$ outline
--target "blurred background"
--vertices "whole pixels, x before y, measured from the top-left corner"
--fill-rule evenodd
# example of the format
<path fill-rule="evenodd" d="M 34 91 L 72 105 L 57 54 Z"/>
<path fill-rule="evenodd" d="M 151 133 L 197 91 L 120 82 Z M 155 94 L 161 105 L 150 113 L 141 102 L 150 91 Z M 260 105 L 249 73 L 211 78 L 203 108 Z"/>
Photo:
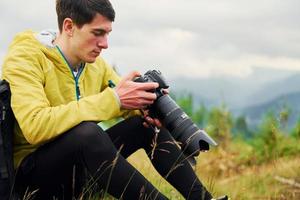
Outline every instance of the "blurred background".
<path fill-rule="evenodd" d="M 236 114 L 244 114 L 251 125 L 257 124 L 262 114 L 270 107 L 275 107 L 284 102 L 290 103 L 292 116 L 288 122 L 289 128 L 296 120 L 300 108 L 296 104 L 300 98 L 300 44 L 300 14 L 299 10 L 300 2 L 296 0 L 252 0 L 207 1 L 191 0 L 187 1 L 179 0 L 163 0 L 159 1 L 141 0 L 121 1 L 111 0 L 116 12 L 116 19 L 113 25 L 113 31 L 110 36 L 109 47 L 102 55 L 111 65 L 115 66 L 118 72 L 123 75 L 135 69 L 143 73 L 150 69 L 159 69 L 164 75 L 170 84 L 170 90 L 175 93 L 185 91 L 193 94 L 196 103 L 203 103 L 208 106 L 218 105 L 224 102 Z M 34 0 L 23 1 L 11 0 L 1 0 L 0 24 L 1 30 L 0 45 L 0 64 L 2 61 L 8 46 L 16 33 L 28 29 L 36 31 L 47 29 L 57 29 L 55 9 L 55 0 L 46 0 L 42 1 Z"/>
<path fill-rule="evenodd" d="M 102 55 L 122 76 L 133 70 L 137 70 L 143 73 L 150 69 L 159 69 L 170 84 L 171 94 L 199 126 L 207 130 L 220 143 L 220 147 L 200 158 L 200 174 L 216 193 L 228 193 L 236 199 L 300 199 L 299 185 L 295 184 L 300 182 L 300 158 L 299 140 L 300 136 L 300 25 L 300 0 L 229 0 L 225 1 L 211 0 L 162 0 L 158 1 L 142 0 L 119 1 L 111 0 L 116 12 L 116 16 L 109 42 L 109 48 Z M 28 29 L 36 31 L 47 29 L 57 29 L 55 7 L 55 0 L 29 0 L 25 1 L 9 0 L 0 0 L 0 63 L 2 63 L 9 44 L 16 33 Z M 182 198 L 167 185 L 165 189 L 173 199 Z"/>

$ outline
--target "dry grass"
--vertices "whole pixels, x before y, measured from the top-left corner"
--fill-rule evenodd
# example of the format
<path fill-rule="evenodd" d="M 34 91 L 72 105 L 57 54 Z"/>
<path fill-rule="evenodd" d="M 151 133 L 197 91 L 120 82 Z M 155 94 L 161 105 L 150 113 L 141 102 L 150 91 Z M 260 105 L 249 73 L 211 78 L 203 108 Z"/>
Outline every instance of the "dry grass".
<path fill-rule="evenodd" d="M 155 170 L 146 154 L 143 150 L 139 150 L 128 158 L 128 161 L 135 167 L 155 186 L 165 195 L 172 200 L 183 199 L 183 197 L 166 181 L 161 177 L 159 173 Z"/>
<path fill-rule="evenodd" d="M 291 180 L 300 181 L 300 156 L 296 156 L 292 158 L 285 157 L 276 159 L 260 165 L 248 165 L 232 162 L 229 159 L 233 160 L 239 155 L 236 153 L 226 153 L 222 150 L 216 150 L 202 156 L 199 160 L 199 166 L 197 166 L 197 173 L 202 174 L 203 178 L 208 180 L 210 176 L 215 178 L 215 182 L 213 190 L 219 193 L 227 193 L 234 199 L 238 200 L 239 199 L 243 200 L 258 199 L 273 200 L 277 199 L 283 200 L 287 199 L 292 200 L 300 199 L 300 188 L 278 181 L 276 177 L 282 177 Z"/>
<path fill-rule="evenodd" d="M 278 158 L 266 163 L 258 165 L 248 164 L 245 160 L 254 158 L 247 158 L 241 154 L 241 148 L 245 151 L 250 151 L 247 146 L 243 146 L 236 144 L 229 150 L 224 150 L 221 148 L 217 148 L 207 153 L 201 154 L 198 158 L 198 163 L 195 167 L 195 171 L 207 187 L 216 195 L 228 194 L 232 200 L 248 200 L 252 199 L 269 200 L 296 200 L 300 199 L 300 188 L 278 180 L 276 177 L 281 177 L 288 180 L 292 180 L 300 183 L 300 156 Z M 171 186 L 155 171 L 146 155 L 143 151 L 138 151 L 129 158 L 129 161 L 162 192 L 171 199 L 183 199 L 181 195 Z"/>

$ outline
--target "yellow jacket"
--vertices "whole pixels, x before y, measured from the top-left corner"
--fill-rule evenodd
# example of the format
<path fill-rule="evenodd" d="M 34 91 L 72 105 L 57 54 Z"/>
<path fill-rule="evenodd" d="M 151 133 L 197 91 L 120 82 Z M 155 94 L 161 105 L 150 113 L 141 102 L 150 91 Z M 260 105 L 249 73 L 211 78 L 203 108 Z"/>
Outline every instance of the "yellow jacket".
<path fill-rule="evenodd" d="M 108 120 L 125 114 L 127 111 L 122 111 L 115 93 L 112 88 L 108 87 L 108 80 L 118 83 L 120 78 L 114 71 L 102 58 L 98 58 L 94 64 L 85 64 L 84 68 L 77 81 L 68 65 L 56 47 L 51 47 L 43 45 L 37 38 L 37 34 L 31 31 L 27 31 L 17 35 L 9 48 L 8 53 L 4 60 L 2 71 L 3 79 L 7 80 L 10 84 L 12 94 L 11 99 L 11 105 L 17 121 L 15 128 L 14 145 L 14 157 L 15 167 L 17 167 L 25 156 L 32 152 L 41 145 L 51 140 L 75 126 L 84 121 L 98 121 Z M 78 85 L 80 92 L 80 99 L 75 86 Z"/>

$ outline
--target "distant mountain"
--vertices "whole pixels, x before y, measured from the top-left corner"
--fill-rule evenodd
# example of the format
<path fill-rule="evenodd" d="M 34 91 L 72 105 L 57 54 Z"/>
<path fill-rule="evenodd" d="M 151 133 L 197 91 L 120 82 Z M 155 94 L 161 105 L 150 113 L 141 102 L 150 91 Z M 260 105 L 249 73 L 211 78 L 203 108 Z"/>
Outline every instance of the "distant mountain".
<path fill-rule="evenodd" d="M 289 118 L 287 124 L 288 128 L 290 128 L 294 127 L 297 121 L 300 116 L 300 92 L 296 92 L 296 93 L 285 94 L 270 101 L 256 106 L 251 106 L 242 110 L 239 111 L 239 114 L 246 116 L 247 122 L 252 126 L 258 125 L 261 121 L 261 120 L 268 111 L 272 111 L 277 117 L 278 115 L 278 119 L 280 118 L 280 114 L 284 109 L 288 109 L 289 113 Z"/>
<path fill-rule="evenodd" d="M 300 72 L 298 73 L 290 71 L 266 69 L 257 68 L 252 75 L 244 78 L 232 77 L 218 77 L 207 79 L 194 79 L 181 77 L 169 81 L 171 88 L 171 92 L 180 94 L 183 93 L 189 93 L 193 95 L 196 106 L 202 103 L 207 107 L 218 106 L 224 103 L 235 116 L 244 115 L 246 118 L 249 126 L 253 128 L 260 124 L 262 119 L 266 113 L 271 110 L 279 117 L 280 110 L 281 112 L 285 105 L 290 109 L 290 116 L 287 124 L 288 128 L 294 127 L 295 124 L 300 116 Z"/>
<path fill-rule="evenodd" d="M 299 92 L 300 90 L 300 74 L 294 74 L 296 75 L 289 76 L 289 77 L 279 81 L 274 81 L 265 85 L 263 88 L 261 88 L 252 95 L 252 97 L 256 99 L 255 104 L 260 104 L 266 102 L 271 100 L 269 99 L 274 99 L 281 96 L 288 95 L 291 93 Z M 247 103 L 254 105 L 251 100 Z"/>
<path fill-rule="evenodd" d="M 207 106 L 218 105 L 225 103 L 230 109 L 242 109 L 246 107 L 262 104 L 285 94 L 296 92 L 300 92 L 300 72 L 298 73 L 287 71 L 256 68 L 258 69 L 251 75 L 245 78 L 231 77 L 226 76 L 224 77 L 205 79 L 196 79 L 181 77 L 171 80 L 169 82 L 171 86 L 171 91 L 177 93 L 181 93 L 184 91 L 192 94 L 197 102 L 204 102 Z"/>

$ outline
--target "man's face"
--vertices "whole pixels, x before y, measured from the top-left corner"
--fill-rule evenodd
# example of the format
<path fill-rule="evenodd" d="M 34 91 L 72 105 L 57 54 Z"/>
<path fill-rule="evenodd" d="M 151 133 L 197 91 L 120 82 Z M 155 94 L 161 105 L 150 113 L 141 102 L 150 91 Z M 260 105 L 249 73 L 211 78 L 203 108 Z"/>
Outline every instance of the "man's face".
<path fill-rule="evenodd" d="M 105 17 L 99 14 L 97 14 L 94 18 L 91 23 L 85 24 L 79 29 L 76 25 L 73 33 L 72 42 L 72 48 L 73 54 L 78 62 L 82 62 L 93 63 L 100 54 L 103 49 L 108 49 L 108 35 L 112 30 L 112 22 Z"/>

